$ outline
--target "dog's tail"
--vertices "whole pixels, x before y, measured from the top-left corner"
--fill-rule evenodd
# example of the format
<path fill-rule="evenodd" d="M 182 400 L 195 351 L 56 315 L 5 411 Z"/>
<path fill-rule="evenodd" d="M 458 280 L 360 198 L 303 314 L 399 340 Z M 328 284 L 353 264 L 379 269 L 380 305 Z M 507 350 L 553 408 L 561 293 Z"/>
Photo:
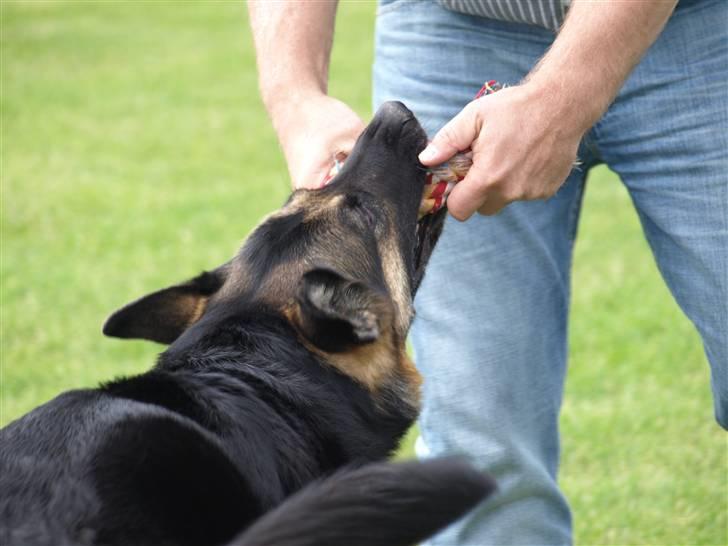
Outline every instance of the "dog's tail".
<path fill-rule="evenodd" d="M 445 458 L 421 462 L 393 463 L 375 463 L 353 470 L 344 470 L 326 479 L 308 486 L 257 521 L 227 546 L 407 546 L 418 543 L 459 518 L 495 490 L 495 484 L 491 478 L 478 472 L 460 458 Z"/>

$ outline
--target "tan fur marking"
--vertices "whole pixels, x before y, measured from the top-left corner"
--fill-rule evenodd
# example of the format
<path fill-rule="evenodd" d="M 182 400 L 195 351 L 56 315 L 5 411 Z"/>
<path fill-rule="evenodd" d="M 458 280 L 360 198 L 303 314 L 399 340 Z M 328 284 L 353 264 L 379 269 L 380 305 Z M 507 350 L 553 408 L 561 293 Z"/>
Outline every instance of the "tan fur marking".
<path fill-rule="evenodd" d="M 306 222 L 311 221 L 321 216 L 338 207 L 344 199 L 344 195 L 336 195 L 331 198 L 326 200 L 321 199 L 307 203 L 304 212 L 303 220 Z"/>
<path fill-rule="evenodd" d="M 374 342 L 357 347 L 347 352 L 333 354 L 317 351 L 326 361 L 367 388 L 370 392 L 376 392 L 392 375 L 396 362 L 396 354 L 388 341 L 381 338 Z"/>
<path fill-rule="evenodd" d="M 205 297 L 189 296 L 190 301 L 188 305 L 189 305 L 190 309 L 188 309 L 189 315 L 186 327 L 189 327 L 198 321 L 202 316 L 207 306 L 209 298 Z"/>
<path fill-rule="evenodd" d="M 237 260 L 234 260 L 231 265 L 230 273 L 225 283 L 218 292 L 217 299 L 223 299 L 233 297 L 237 294 L 247 289 L 250 285 L 252 280 L 250 275 L 246 269 L 246 265 Z"/>
<path fill-rule="evenodd" d="M 294 195 L 293 199 L 287 204 L 283 207 L 272 212 L 265 216 L 257 225 L 263 225 L 267 221 L 271 219 L 278 218 L 286 216 L 293 214 L 297 212 L 302 208 L 300 203 L 301 199 L 298 195 Z"/>
<path fill-rule="evenodd" d="M 303 221 L 311 221 L 333 209 L 339 206 L 344 199 L 344 195 L 335 195 L 327 199 L 323 199 L 320 195 L 313 191 L 300 191 L 295 194 L 290 202 L 282 208 L 272 212 L 261 221 L 259 226 L 271 219 L 278 218 L 297 213 L 302 211 L 304 214 Z"/>
<path fill-rule="evenodd" d="M 412 319 L 412 309 L 409 284 L 403 260 L 395 241 L 391 236 L 387 236 L 383 240 L 379 242 L 379 250 L 382 262 L 385 279 L 393 301 L 395 309 L 397 331 L 401 336 L 405 336 Z"/>
<path fill-rule="evenodd" d="M 376 391 L 387 379 L 391 377 L 396 368 L 398 353 L 393 345 L 391 332 L 387 332 L 374 342 L 355 347 L 349 351 L 340 353 L 328 353 L 312 345 L 304 336 L 299 333 L 299 337 L 306 348 L 343 373 L 351 377 L 372 392 Z M 283 314 L 298 331 L 298 326 L 301 322 L 299 307 L 293 304 L 288 306 L 283 310 Z"/>
<path fill-rule="evenodd" d="M 405 385 L 404 395 L 410 405 L 414 408 L 419 408 L 422 379 L 414 364 L 407 354 L 403 343 L 398 347 L 394 346 L 394 335 L 389 330 L 375 342 L 357 347 L 349 351 L 340 353 L 327 353 L 314 346 L 299 333 L 299 338 L 306 348 L 330 365 L 352 378 L 375 395 L 385 384 L 395 381 L 399 378 Z M 283 310 L 284 315 L 295 328 L 300 321 L 298 306 L 292 304 Z"/>

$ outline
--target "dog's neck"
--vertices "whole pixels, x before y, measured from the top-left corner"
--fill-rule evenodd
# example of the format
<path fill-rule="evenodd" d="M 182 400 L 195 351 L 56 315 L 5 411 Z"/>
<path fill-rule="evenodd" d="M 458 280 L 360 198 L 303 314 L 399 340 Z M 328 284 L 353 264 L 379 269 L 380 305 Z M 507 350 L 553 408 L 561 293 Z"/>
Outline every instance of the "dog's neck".
<path fill-rule="evenodd" d="M 259 353 L 274 344 L 281 347 L 294 345 L 287 340 L 295 338 L 295 332 L 283 317 L 263 307 L 256 306 L 246 309 L 241 309 L 234 312 L 218 313 L 210 312 L 185 332 L 160 355 L 157 368 L 166 369 L 198 369 L 219 361 L 226 355 L 230 360 L 240 361 Z"/>
<path fill-rule="evenodd" d="M 308 419 L 316 422 L 300 429 L 315 429 L 321 437 L 306 439 L 310 443 L 327 446 L 326 451 L 332 451 L 331 446 L 337 444 L 331 466 L 349 463 L 357 459 L 368 460 L 379 459 L 392 450 L 416 416 L 403 402 L 399 392 L 385 392 L 381 400 L 375 399 L 369 391 L 350 377 L 324 362 L 300 342 L 293 328 L 283 317 L 261 307 L 223 317 L 209 316 L 202 320 L 160 355 L 156 369 L 192 376 L 204 386 L 205 391 L 202 397 L 235 427 L 247 417 L 234 415 L 239 400 L 261 399 L 284 420 Z M 329 457 L 330 453 L 323 453 L 318 456 L 321 460 Z M 240 434 L 244 436 L 247 432 L 241 429 Z"/>

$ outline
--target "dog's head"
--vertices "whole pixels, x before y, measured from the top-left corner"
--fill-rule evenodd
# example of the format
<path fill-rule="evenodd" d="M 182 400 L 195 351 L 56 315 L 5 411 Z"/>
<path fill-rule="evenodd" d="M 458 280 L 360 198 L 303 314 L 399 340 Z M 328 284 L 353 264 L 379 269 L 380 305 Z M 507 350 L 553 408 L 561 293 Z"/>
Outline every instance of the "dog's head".
<path fill-rule="evenodd" d="M 382 106 L 357 143 L 345 166 L 327 187 L 317 190 L 297 190 L 282 208 L 265 218 L 246 240 L 237 255 L 226 264 L 186 282 L 149 294 L 114 313 L 103 326 L 106 335 L 128 338 L 141 338 L 172 344 L 195 324 L 258 305 L 279 313 L 292 324 L 305 344 L 332 364 L 374 389 L 391 367 L 393 354 L 399 362 L 404 356 L 404 341 L 413 316 L 412 301 L 441 228 L 444 211 L 418 222 L 417 215 L 426 173 L 416 157 L 426 144 L 426 135 L 410 111 L 400 103 L 390 102 Z"/>

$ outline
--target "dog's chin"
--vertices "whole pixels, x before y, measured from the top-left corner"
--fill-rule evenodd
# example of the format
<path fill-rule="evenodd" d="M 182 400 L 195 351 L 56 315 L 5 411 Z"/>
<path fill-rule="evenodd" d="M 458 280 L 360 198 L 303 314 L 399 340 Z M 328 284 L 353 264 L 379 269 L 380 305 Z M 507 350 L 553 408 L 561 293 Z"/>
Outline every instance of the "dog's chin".
<path fill-rule="evenodd" d="M 413 269 L 412 298 L 414 298 L 424 276 L 426 268 L 434 249 L 441 234 L 447 213 L 446 208 L 443 208 L 434 214 L 427 214 L 417 222 L 416 231 L 416 241 L 413 259 L 414 260 Z"/>

